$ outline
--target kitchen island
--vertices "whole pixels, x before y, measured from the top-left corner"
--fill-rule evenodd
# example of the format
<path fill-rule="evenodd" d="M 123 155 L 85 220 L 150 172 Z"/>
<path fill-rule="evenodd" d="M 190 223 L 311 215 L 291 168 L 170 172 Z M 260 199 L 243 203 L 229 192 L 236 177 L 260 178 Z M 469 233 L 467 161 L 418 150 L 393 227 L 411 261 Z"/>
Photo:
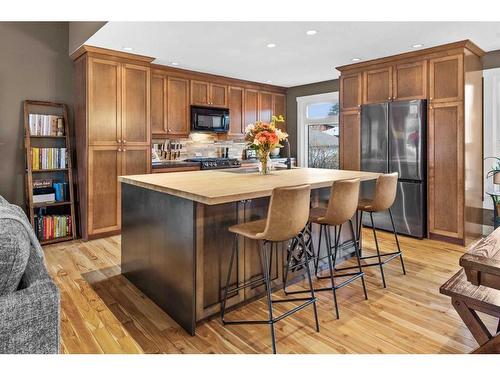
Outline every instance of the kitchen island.
<path fill-rule="evenodd" d="M 311 198 L 314 205 L 324 205 L 328 203 L 329 189 L 334 181 L 356 178 L 366 181 L 376 179 L 377 173 L 306 168 L 275 171 L 265 176 L 239 169 L 165 173 L 120 177 L 122 200 L 122 244 L 121 273 L 165 311 L 181 326 L 191 334 L 195 334 L 196 323 L 214 315 L 218 314 L 234 236 L 228 231 L 228 227 L 237 223 L 256 220 L 266 217 L 269 198 L 274 188 L 305 184 L 311 185 L 312 191 Z M 238 256 L 231 283 L 247 281 L 260 277 L 260 260 L 256 241 L 240 238 L 238 245 Z M 282 283 L 286 243 L 276 247 L 272 260 L 272 277 L 273 287 L 280 287 Z M 238 291 L 228 299 L 228 307 L 259 297 L 265 290 L 261 284 L 250 289 Z M 352 244 L 347 243 L 340 252 L 341 257 L 352 252 Z"/>

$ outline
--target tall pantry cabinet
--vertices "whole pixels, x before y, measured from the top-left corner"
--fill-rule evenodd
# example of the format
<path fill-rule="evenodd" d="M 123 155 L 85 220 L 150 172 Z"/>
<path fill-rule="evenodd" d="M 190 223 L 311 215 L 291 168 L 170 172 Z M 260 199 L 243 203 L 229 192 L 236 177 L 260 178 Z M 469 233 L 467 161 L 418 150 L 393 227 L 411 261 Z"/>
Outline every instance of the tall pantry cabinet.
<path fill-rule="evenodd" d="M 361 106 L 365 104 L 404 100 L 427 99 L 427 224 L 429 237 L 464 244 L 481 235 L 482 181 L 482 65 L 480 57 L 485 53 L 470 41 L 466 40 L 440 46 L 340 67 L 341 74 L 340 81 L 340 160 L 342 169 L 360 169 L 360 121 Z"/>
<path fill-rule="evenodd" d="M 78 189 L 81 236 L 85 240 L 120 232 L 121 225 L 120 185 L 117 176 L 150 173 L 150 64 L 152 58 L 117 52 L 109 53 L 105 50 L 84 46 L 72 55 L 75 62 L 75 125 L 78 172 Z"/>

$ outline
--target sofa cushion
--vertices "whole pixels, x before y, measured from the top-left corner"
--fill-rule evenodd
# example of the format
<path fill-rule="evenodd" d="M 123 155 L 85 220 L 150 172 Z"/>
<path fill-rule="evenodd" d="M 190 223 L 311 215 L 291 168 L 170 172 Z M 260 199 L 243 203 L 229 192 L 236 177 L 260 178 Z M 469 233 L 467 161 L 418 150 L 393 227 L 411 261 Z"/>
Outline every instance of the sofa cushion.
<path fill-rule="evenodd" d="M 16 291 L 26 268 L 30 254 L 30 249 L 31 245 L 29 237 L 24 227 L 19 221 L 0 217 L 0 296 L 8 294 Z M 7 204 L 9 209 L 13 212 L 18 212 L 17 206 Z M 6 209 L 5 205 L 2 210 Z"/>

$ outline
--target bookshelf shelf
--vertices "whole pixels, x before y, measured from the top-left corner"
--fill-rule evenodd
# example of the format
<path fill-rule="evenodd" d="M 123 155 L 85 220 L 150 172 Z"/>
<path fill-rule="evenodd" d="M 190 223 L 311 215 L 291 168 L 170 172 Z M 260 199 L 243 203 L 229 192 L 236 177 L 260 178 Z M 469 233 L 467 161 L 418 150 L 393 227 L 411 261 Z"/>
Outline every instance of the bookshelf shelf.
<path fill-rule="evenodd" d="M 55 172 L 59 172 L 68 171 L 68 168 L 63 168 L 59 169 L 43 169 L 33 170 L 30 172 L 35 173 L 41 173 L 45 172 L 46 173 Z"/>
<path fill-rule="evenodd" d="M 76 230 L 75 211 L 73 191 L 72 159 L 67 106 L 63 103 L 48 102 L 44 101 L 24 100 L 24 125 L 26 160 L 26 176 L 25 180 L 26 198 L 26 204 L 29 214 L 31 224 L 35 229 L 35 214 L 41 215 L 40 211 L 44 216 L 57 215 L 68 216 L 67 226 L 71 220 L 70 230 L 72 235 L 58 237 L 44 240 L 40 238 L 40 243 L 44 245 L 76 239 Z M 68 200 L 38 203 L 33 203 L 33 176 L 44 176 L 43 174 L 57 173 L 58 172 L 64 172 L 64 178 L 63 182 L 66 182 L 68 187 Z M 54 148 L 66 148 L 66 168 L 46 169 L 33 169 L 33 147 L 55 147 L 46 145 L 55 143 L 49 140 L 60 140 L 56 143 L 62 146 Z M 30 118 L 38 117 L 39 114 L 45 115 L 44 117 L 62 117 L 63 125 L 64 135 L 31 135 Z M 57 120 L 58 125 L 57 127 L 60 131 L 60 120 Z M 53 233 L 60 233 L 57 228 Z M 65 140 L 63 146 L 61 140 Z M 46 177 L 36 177 L 39 179 Z M 61 233 L 65 234 L 66 230 Z M 53 208 L 51 212 L 49 208 Z"/>
<path fill-rule="evenodd" d="M 50 207 L 63 206 L 72 204 L 72 202 L 70 201 L 66 201 L 62 202 L 49 202 L 37 203 L 33 203 L 33 208 Z"/>

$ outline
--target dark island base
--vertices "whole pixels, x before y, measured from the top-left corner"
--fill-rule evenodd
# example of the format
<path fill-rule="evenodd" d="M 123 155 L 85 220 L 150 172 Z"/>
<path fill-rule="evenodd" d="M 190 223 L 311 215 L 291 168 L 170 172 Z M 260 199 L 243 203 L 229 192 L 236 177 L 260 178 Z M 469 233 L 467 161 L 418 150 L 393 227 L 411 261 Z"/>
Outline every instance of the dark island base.
<path fill-rule="evenodd" d="M 210 206 L 156 191 L 122 183 L 122 246 L 121 269 L 122 274 L 165 311 L 190 334 L 194 336 L 196 324 L 219 314 L 223 292 L 234 235 L 227 230 L 232 224 L 266 218 L 269 197 Z M 260 259 L 256 241 L 240 238 L 238 244 L 238 255 L 231 280 L 233 284 L 261 277 Z M 280 244 L 273 250 L 272 265 L 272 286 L 277 289 L 282 287 L 286 257 L 286 244 Z M 241 305 L 264 295 L 265 291 L 262 285 L 234 293 L 228 300 L 228 307 Z M 349 230 L 344 228 L 341 240 L 344 244 L 339 254 L 339 261 L 351 256 L 353 251 Z M 326 205 L 330 190 L 326 188 L 312 191 L 312 201 L 314 205 Z M 289 281 L 293 282 L 303 278 L 303 271 L 299 270 L 289 275 Z M 318 243 L 318 228 L 313 228 L 314 246 Z M 323 269 L 327 264 L 325 260 L 320 265 Z M 326 252 L 323 245 L 322 253 Z"/>

